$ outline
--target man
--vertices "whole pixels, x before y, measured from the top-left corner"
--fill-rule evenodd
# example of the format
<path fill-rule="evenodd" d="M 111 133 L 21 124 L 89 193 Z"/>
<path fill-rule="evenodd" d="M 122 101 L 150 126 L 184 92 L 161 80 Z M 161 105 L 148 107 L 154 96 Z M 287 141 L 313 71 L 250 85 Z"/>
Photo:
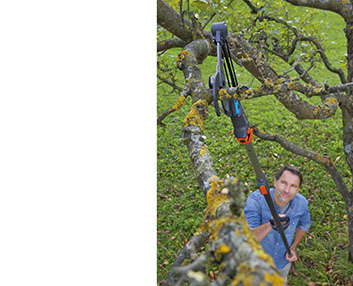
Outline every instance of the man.
<path fill-rule="evenodd" d="M 311 223 L 307 200 L 304 196 L 298 193 L 302 182 L 302 174 L 296 168 L 285 166 L 279 170 L 274 179 L 274 189 L 270 189 L 270 193 L 272 197 L 277 212 L 281 218 L 289 217 L 289 222 L 286 223 L 282 222 L 290 249 L 292 256 L 289 257 L 282 239 L 275 226 L 271 225 L 270 221 L 272 217 L 270 210 L 263 195 L 257 190 L 248 196 L 244 210 L 244 214 L 251 228 L 265 251 L 272 257 L 277 268 L 286 282 L 287 276 L 290 269 L 291 263 L 297 260 L 296 248 L 310 227 Z"/>

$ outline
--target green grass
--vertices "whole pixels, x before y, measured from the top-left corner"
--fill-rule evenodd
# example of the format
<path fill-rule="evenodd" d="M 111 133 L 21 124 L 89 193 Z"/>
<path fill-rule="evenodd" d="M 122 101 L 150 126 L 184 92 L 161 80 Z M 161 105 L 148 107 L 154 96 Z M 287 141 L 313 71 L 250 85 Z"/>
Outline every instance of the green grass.
<path fill-rule="evenodd" d="M 254 146 L 260 161 L 271 185 L 274 174 L 282 165 L 291 164 L 298 166 L 304 174 L 304 182 L 301 192 L 309 201 L 309 207 L 312 219 L 312 227 L 301 243 L 297 252 L 299 259 L 295 264 L 295 269 L 289 278 L 290 285 L 306 285 L 310 282 L 318 283 L 312 285 L 346 285 L 353 280 L 353 265 L 347 262 L 348 237 L 345 208 L 341 195 L 337 191 L 334 183 L 324 169 L 316 163 L 283 150 L 279 144 L 265 141 L 255 137 Z M 160 281 L 166 278 L 171 266 L 179 253 L 201 223 L 206 205 L 206 200 L 197 182 L 186 149 L 180 139 L 183 118 L 187 115 L 192 100 L 188 99 L 181 110 L 167 117 L 164 121 L 166 127 L 157 126 L 157 280 Z M 264 131 L 279 133 L 300 146 L 323 153 L 328 153 L 334 158 L 339 158 L 336 165 L 344 176 L 347 183 L 351 183 L 351 175 L 347 169 L 342 148 L 342 124 L 340 111 L 332 118 L 322 121 L 298 120 L 279 103 L 274 96 L 267 96 L 242 103 L 245 111 L 250 122 L 256 124 Z M 215 169 L 221 178 L 226 174 L 235 175 L 252 191 L 256 189 L 255 176 L 244 149 L 233 137 L 231 121 L 223 114 L 218 118 L 211 107 L 209 116 L 205 124 L 206 143 L 212 155 Z M 342 57 L 346 52 L 343 21 L 333 13 L 323 11 L 317 21 L 326 20 L 330 25 L 322 25 L 322 31 L 328 39 L 324 44 L 325 49 L 333 63 L 339 65 Z M 176 103 L 179 93 L 171 93 L 172 88 L 160 83 L 158 87 L 157 105 L 157 115 Z M 215 58 L 208 58 L 202 66 L 202 74 L 206 83 L 209 75 L 215 73 Z M 315 72 L 315 76 L 320 79 L 328 79 L 331 84 L 338 84 L 338 77 L 327 73 L 324 69 L 318 68 Z M 252 76 L 236 66 L 239 83 L 249 85 L 254 84 Z M 175 56 L 175 52 L 170 52 L 171 60 Z M 179 73 L 181 84 L 184 77 Z"/>

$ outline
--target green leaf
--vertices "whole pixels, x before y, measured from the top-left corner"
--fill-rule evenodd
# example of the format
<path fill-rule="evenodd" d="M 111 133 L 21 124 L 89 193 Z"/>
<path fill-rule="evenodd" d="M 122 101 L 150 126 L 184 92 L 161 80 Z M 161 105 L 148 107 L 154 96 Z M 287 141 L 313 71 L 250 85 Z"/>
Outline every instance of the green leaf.
<path fill-rule="evenodd" d="M 195 1 L 191 1 L 191 6 L 194 7 L 205 10 L 205 9 L 209 9 L 210 8 L 207 2 L 200 0 L 193 0 Z"/>

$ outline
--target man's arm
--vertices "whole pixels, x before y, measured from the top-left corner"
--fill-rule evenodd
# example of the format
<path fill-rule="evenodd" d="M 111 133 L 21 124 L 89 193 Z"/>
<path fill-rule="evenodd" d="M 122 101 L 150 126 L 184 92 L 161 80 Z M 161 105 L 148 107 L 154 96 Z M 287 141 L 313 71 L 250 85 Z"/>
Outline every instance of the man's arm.
<path fill-rule="evenodd" d="M 297 247 L 299 243 L 302 239 L 306 233 L 307 232 L 301 229 L 297 228 L 296 231 L 295 237 L 293 242 L 290 248 L 295 250 Z"/>
<path fill-rule="evenodd" d="M 270 222 L 268 222 L 264 224 L 254 228 L 252 230 L 254 233 L 259 243 L 260 242 L 261 242 L 266 235 L 272 230 L 272 226 L 271 226 Z"/>
<path fill-rule="evenodd" d="M 289 257 L 287 252 L 286 256 L 286 259 L 291 262 L 296 261 L 298 259 L 296 253 L 296 249 L 299 243 L 305 235 L 306 231 L 305 231 L 301 229 L 297 228 L 296 231 L 295 237 L 293 242 L 291 246 L 290 247 L 291 253 L 292 255 L 293 256 Z"/>
<path fill-rule="evenodd" d="M 271 226 L 270 222 L 268 222 L 258 227 L 253 228 L 252 230 L 255 234 L 257 238 L 257 239 L 260 243 L 266 235 L 272 230 L 272 226 Z M 285 215 L 284 214 L 280 214 L 277 216 L 281 217 L 285 217 Z M 285 222 L 282 222 L 283 225 L 285 225 Z"/>

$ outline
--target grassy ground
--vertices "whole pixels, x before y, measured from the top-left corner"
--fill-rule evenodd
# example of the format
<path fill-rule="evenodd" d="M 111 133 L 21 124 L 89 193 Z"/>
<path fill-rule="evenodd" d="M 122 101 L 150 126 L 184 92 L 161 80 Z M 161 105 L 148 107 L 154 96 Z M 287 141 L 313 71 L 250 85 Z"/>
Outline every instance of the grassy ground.
<path fill-rule="evenodd" d="M 347 263 L 347 252 L 348 238 L 345 205 L 333 182 L 321 166 L 304 158 L 296 156 L 282 149 L 280 145 L 255 138 L 254 145 L 260 161 L 268 178 L 273 178 L 275 173 L 282 165 L 291 164 L 298 166 L 304 174 L 304 182 L 301 192 L 309 201 L 309 206 L 312 219 L 312 227 L 299 246 L 298 252 L 299 260 L 289 278 L 290 285 L 353 285 L 353 264 Z M 191 103 L 189 98 L 182 109 L 165 119 L 166 127 L 157 127 L 157 267 L 157 280 L 161 281 L 166 278 L 172 264 L 180 251 L 201 223 L 206 205 L 206 200 L 194 176 L 187 150 L 180 140 L 183 119 L 186 115 Z M 263 130 L 276 132 L 303 147 L 323 153 L 329 153 L 333 158 L 337 158 L 337 165 L 349 184 L 352 176 L 345 167 L 344 155 L 342 150 L 341 114 L 339 110 L 334 117 L 323 121 L 298 120 L 292 115 L 271 95 L 242 103 L 250 122 L 257 124 Z M 245 151 L 233 138 L 231 121 L 223 114 L 218 118 L 211 107 L 210 113 L 205 125 L 206 142 L 213 157 L 214 167 L 221 178 L 226 174 L 235 175 L 252 191 L 256 189 L 253 169 L 249 162 Z M 330 26 L 322 25 L 322 32 L 329 37 L 324 46 L 334 64 L 341 65 L 342 56 L 346 53 L 343 21 L 333 13 L 321 12 L 321 20 L 329 21 Z M 165 85 L 158 85 L 157 115 L 176 103 L 178 93 L 171 93 L 171 88 Z M 215 59 L 207 59 L 202 66 L 203 76 L 206 82 L 209 75 L 215 72 Z M 254 79 L 237 67 L 238 82 L 250 85 Z M 328 75 L 324 70 L 319 68 L 316 73 L 318 79 L 328 78 L 330 84 L 338 83 L 337 76 Z M 171 54 L 172 61 L 175 55 Z"/>

